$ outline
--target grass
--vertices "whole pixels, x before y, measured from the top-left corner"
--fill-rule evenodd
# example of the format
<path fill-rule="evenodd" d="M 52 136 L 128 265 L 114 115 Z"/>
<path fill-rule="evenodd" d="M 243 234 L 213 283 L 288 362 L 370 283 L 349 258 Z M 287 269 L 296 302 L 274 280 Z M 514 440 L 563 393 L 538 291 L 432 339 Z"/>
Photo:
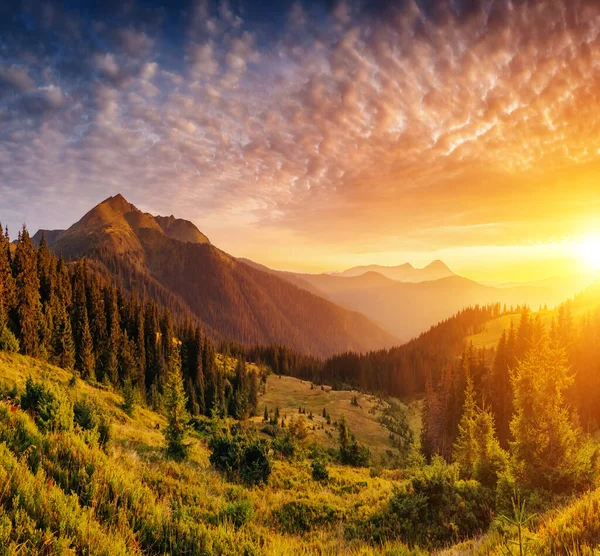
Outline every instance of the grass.
<path fill-rule="evenodd" d="M 137 553 L 156 554 L 184 552 L 194 554 L 260 554 L 271 555 L 346 554 L 350 555 L 411 554 L 402 543 L 388 543 L 383 546 L 344 539 L 343 523 L 348 520 L 365 519 L 386 506 L 395 484 L 402 480 L 401 473 L 389 471 L 373 478 L 368 469 L 356 469 L 327 463 L 331 479 L 323 484 L 312 480 L 310 460 L 292 461 L 275 458 L 273 472 L 266 487 L 248 488 L 228 482 L 210 466 L 205 442 L 195 434 L 190 439 L 189 461 L 179 463 L 164 458 L 164 441 L 161 431 L 166 422 L 162 416 L 139 406 L 131 418 L 121 410 L 122 397 L 114 392 L 92 386 L 80 380 L 70 386 L 71 374 L 47 364 L 16 354 L 0 353 L 0 381 L 5 387 L 15 384 L 22 388 L 27 378 L 57 382 L 74 399 L 84 395 L 92 399 L 112 421 L 113 439 L 106 454 L 97 447 L 89 446 L 76 433 L 41 433 L 26 414 L 0 402 L 0 459 L 0 490 L 22 498 L 24 506 L 18 510 L 0 498 L 0 535 L 13 554 L 21 550 L 54 554 L 71 552 L 97 554 L 116 553 Z M 320 415 L 324 402 L 334 418 L 347 411 L 350 428 L 366 428 L 358 435 L 375 448 L 381 440 L 387 442 L 386 433 L 369 410 L 377 407 L 377 399 L 359 396 L 360 409 L 350 404 L 352 393 L 324 391 L 291 379 L 271 377 L 261 404 L 268 400 L 281 399 L 286 385 L 301 397 L 297 401 Z M 334 508 L 337 519 L 300 534 L 284 534 L 276 518 L 277 509 L 292 501 L 309 503 L 317 507 Z M 27 430 L 28 445 L 36 446 L 35 466 L 13 443 L 24 439 L 12 431 Z M 236 523 L 229 517 L 240 506 L 249 508 L 245 523 Z M 42 513 L 53 504 L 66 508 L 64 519 Z M 289 406 L 282 404 L 282 415 L 292 408 L 293 392 L 288 392 Z M 97 539 L 97 549 L 88 542 L 85 532 Z M 26 513 L 29 525 L 25 527 L 22 522 Z"/>
<path fill-rule="evenodd" d="M 479 333 L 470 335 L 465 338 L 465 346 L 472 342 L 475 348 L 496 348 L 499 341 L 504 331 L 508 332 L 510 328 L 511 320 L 516 333 L 521 317 L 520 313 L 502 316 L 487 322 L 483 330 Z M 551 310 L 542 310 L 530 313 L 533 320 L 539 315 L 543 324 L 547 330 L 550 328 L 552 321 L 558 319 L 558 309 Z M 572 315 L 575 321 L 597 308 L 597 303 L 572 308 Z"/>
<path fill-rule="evenodd" d="M 259 398 L 259 415 L 252 420 L 257 423 L 261 422 L 265 404 L 270 411 L 278 407 L 283 418 L 298 417 L 299 407 L 306 408 L 306 419 L 311 411 L 314 419 L 307 421 L 309 425 L 314 425 L 314 430 L 310 430 L 309 439 L 328 447 L 333 446 L 337 440 L 337 430 L 333 423 L 345 415 L 349 429 L 356 435 L 358 441 L 366 445 L 375 452 L 380 452 L 392 447 L 389 441 L 389 432 L 379 421 L 385 403 L 379 397 L 354 391 L 335 391 L 327 386 L 313 385 L 309 382 L 286 376 L 269 375 L 267 381 L 265 394 Z M 416 400 L 404 405 L 408 412 L 409 422 L 417 439 L 419 437 L 421 422 L 421 400 Z M 321 416 L 324 408 L 331 417 L 331 425 Z M 352 398 L 357 396 L 358 406 L 352 404 Z"/>

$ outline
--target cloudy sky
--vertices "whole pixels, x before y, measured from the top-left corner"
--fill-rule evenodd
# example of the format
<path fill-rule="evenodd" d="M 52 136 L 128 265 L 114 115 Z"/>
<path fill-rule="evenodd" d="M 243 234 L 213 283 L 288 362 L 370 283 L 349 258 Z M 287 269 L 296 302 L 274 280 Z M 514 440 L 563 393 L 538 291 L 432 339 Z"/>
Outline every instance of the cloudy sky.
<path fill-rule="evenodd" d="M 143 210 L 191 219 L 223 250 L 279 268 L 302 270 L 336 270 L 359 264 L 427 263 L 438 256 L 460 271 L 480 279 L 538 279 L 574 264 L 574 244 L 595 233 L 600 213 L 600 5 L 592 0 L 475 0 L 337 1 L 143 2 L 139 0 L 40 2 L 3 2 L 0 8 L 0 221 L 15 232 L 24 221 L 30 229 L 67 227 L 95 204 L 119 192 Z"/>

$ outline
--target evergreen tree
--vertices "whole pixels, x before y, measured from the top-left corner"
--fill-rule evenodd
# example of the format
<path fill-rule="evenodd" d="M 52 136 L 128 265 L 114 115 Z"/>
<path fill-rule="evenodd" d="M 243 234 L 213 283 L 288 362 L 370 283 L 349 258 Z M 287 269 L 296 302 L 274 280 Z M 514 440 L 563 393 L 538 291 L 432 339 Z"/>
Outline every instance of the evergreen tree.
<path fill-rule="evenodd" d="M 16 296 L 14 279 L 12 274 L 11 263 L 10 243 L 7 230 L 5 235 L 0 224 L 0 332 L 8 323 L 10 314 L 16 305 Z"/>
<path fill-rule="evenodd" d="M 87 296 L 87 310 L 89 319 L 90 329 L 94 347 L 95 373 L 97 380 L 104 381 L 104 375 L 107 365 L 108 351 L 108 338 L 106 312 L 104 302 L 104 297 L 97 278 L 93 274 L 88 282 L 86 290 Z"/>
<path fill-rule="evenodd" d="M 71 372 L 74 368 L 75 362 L 75 347 L 72 332 L 70 319 L 66 312 L 65 308 L 61 304 L 56 320 L 56 326 L 53 345 L 53 362 L 60 367 Z"/>
<path fill-rule="evenodd" d="M 578 483 L 580 468 L 577 459 L 581 433 L 565 400 L 565 392 L 572 385 L 574 378 L 567 365 L 565 350 L 556 344 L 552 345 L 546 339 L 529 351 L 518 365 L 512 377 L 515 405 L 515 411 L 510 427 L 514 439 L 511 443 L 511 465 L 514 475 L 519 483 L 527 487 L 536 487 L 554 491 L 568 491 Z"/>
<path fill-rule="evenodd" d="M 113 287 L 108 286 L 105 290 L 104 294 L 105 300 L 105 307 L 107 311 L 107 336 L 106 351 L 104 359 L 104 365 L 103 380 L 114 385 L 118 384 L 120 354 L 122 349 L 122 338 L 116 292 Z"/>
<path fill-rule="evenodd" d="M 76 351 L 76 368 L 81 374 L 82 378 L 89 380 L 95 380 L 95 363 L 93 339 L 90 329 L 87 307 L 87 295 L 86 291 L 87 273 L 87 265 L 85 260 L 80 260 L 77 264 L 73 280 L 73 294 L 72 327 Z"/>
<path fill-rule="evenodd" d="M 507 456 L 505 452 L 501 447 L 495 433 L 494 420 L 493 415 L 490 409 L 485 407 L 476 409 L 473 428 L 474 440 L 473 473 L 473 478 L 477 480 L 482 484 L 490 488 L 495 488 L 500 474 L 505 470 L 507 462 Z"/>
<path fill-rule="evenodd" d="M 475 431 L 476 407 L 473 381 L 469 375 L 467 378 L 467 383 L 462 415 L 458 428 L 458 435 L 453 450 L 453 459 L 459 466 L 464 477 L 473 477 L 473 466 L 475 454 L 475 442 L 476 444 Z"/>
<path fill-rule="evenodd" d="M 27 229 L 24 225 L 18 239 L 14 262 L 17 297 L 17 310 L 19 329 L 19 339 L 22 352 L 26 355 L 35 356 L 39 355 L 40 347 L 40 325 L 42 318 L 40 295 L 40 285 L 37 270 L 37 260 L 36 251 L 31 242 Z"/>
<path fill-rule="evenodd" d="M 165 432 L 165 438 L 167 442 L 167 452 L 169 456 L 178 459 L 186 458 L 187 452 L 187 447 L 185 440 L 190 418 L 187 408 L 187 401 L 184 388 L 179 352 L 176 346 L 170 349 L 170 358 L 168 366 L 168 380 L 165 395 L 165 411 L 168 422 Z"/>

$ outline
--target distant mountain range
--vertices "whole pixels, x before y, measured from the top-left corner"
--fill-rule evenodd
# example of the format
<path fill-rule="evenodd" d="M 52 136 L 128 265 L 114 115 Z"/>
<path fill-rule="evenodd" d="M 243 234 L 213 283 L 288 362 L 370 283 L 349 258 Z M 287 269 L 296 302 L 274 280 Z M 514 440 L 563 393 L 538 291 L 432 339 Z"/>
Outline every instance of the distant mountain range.
<path fill-rule="evenodd" d="M 456 275 L 441 261 L 436 261 L 423 269 L 415 269 L 409 264 L 393 267 L 380 267 L 373 265 L 351 269 L 341 274 L 306 274 L 272 271 L 282 278 L 349 309 L 361 312 L 402 341 L 407 341 L 417 336 L 439 322 L 448 318 L 465 307 L 495 303 L 507 304 L 507 307 L 526 304 L 534 309 L 546 305 L 552 307 L 581 290 L 586 285 L 581 281 L 574 281 L 570 283 L 544 282 L 538 285 L 521 285 L 509 287 L 493 287 Z M 412 280 L 402 282 L 371 270 L 363 271 L 370 268 L 383 268 L 393 275 L 409 274 Z M 431 274 L 450 274 L 445 277 L 423 281 L 416 279 Z"/>
<path fill-rule="evenodd" d="M 375 272 L 393 280 L 404 282 L 416 282 L 431 281 L 449 277 L 455 275 L 445 263 L 440 260 L 436 260 L 423 268 L 415 268 L 410 263 L 406 263 L 396 266 L 387 266 L 375 265 L 359 266 L 351 268 L 342 272 L 334 272 L 328 273 L 333 276 L 346 277 L 357 277 L 370 272 Z"/>
<path fill-rule="evenodd" d="M 153 216 L 142 212 L 120 195 L 105 200 L 68 229 L 43 231 L 50 248 L 70 259 L 86 256 L 100 265 L 122 286 L 156 298 L 159 302 L 195 316 L 206 328 L 221 337 L 249 344 L 281 344 L 311 355 L 324 356 L 349 350 L 365 351 L 394 345 L 398 340 L 360 313 L 343 308 L 311 292 L 311 286 L 291 277 L 284 279 L 279 275 L 261 270 L 237 260 L 217 248 L 190 222 L 172 217 Z M 34 241 L 41 241 L 42 231 L 34 235 Z"/>

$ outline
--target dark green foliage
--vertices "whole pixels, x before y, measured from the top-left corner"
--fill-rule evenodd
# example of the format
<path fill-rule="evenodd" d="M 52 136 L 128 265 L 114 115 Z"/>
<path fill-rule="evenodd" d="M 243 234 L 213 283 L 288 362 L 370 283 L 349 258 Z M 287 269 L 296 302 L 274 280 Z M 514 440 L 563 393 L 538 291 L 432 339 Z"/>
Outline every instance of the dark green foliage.
<path fill-rule="evenodd" d="M 370 451 L 367 447 L 358 443 L 354 435 L 349 431 L 346 423 L 345 416 L 342 416 L 341 420 L 338 426 L 339 456 L 341 463 L 357 467 L 368 467 L 371 456 Z"/>
<path fill-rule="evenodd" d="M 32 245 L 29 235 L 24 226 L 18 238 L 14 262 L 18 321 L 19 329 L 19 340 L 22 353 L 32 356 L 40 355 L 40 328 L 42 321 L 42 315 L 40 297 L 40 284 L 37 269 L 37 261 L 36 250 Z"/>
<path fill-rule="evenodd" d="M 106 449 L 111 439 L 111 426 L 105 415 L 96 404 L 85 398 L 76 401 L 73 405 L 73 416 L 75 424 L 85 431 L 92 431 L 97 433 L 98 442 L 102 448 Z"/>
<path fill-rule="evenodd" d="M 126 378 L 125 383 L 123 389 L 123 399 L 124 397 L 123 405 L 123 409 L 128 416 L 133 416 L 135 412 L 136 400 L 135 392 L 130 378 Z"/>
<path fill-rule="evenodd" d="M 313 461 L 311 466 L 312 470 L 312 476 L 313 480 L 318 481 L 327 481 L 329 478 L 329 473 L 325 465 L 320 461 L 316 460 Z"/>
<path fill-rule="evenodd" d="M 286 429 L 283 433 L 278 434 L 272 443 L 272 447 L 274 451 L 284 457 L 292 459 L 296 455 L 298 446 L 295 438 L 290 430 Z"/>
<path fill-rule="evenodd" d="M 218 520 L 221 522 L 232 523 L 234 527 L 239 528 L 246 524 L 254 515 L 254 508 L 252 502 L 247 499 L 240 499 L 242 500 L 233 501 L 227 504 L 225 508 L 219 512 Z"/>
<path fill-rule="evenodd" d="M 313 502 L 308 501 L 293 501 L 285 504 L 273 512 L 275 518 L 284 531 L 291 534 L 303 533 L 325 525 L 331 525 L 341 520 L 343 516 L 342 512 L 330 504 Z"/>
<path fill-rule="evenodd" d="M 73 423 L 73 407 L 66 394 L 53 383 L 42 383 L 34 382 L 31 378 L 27 378 L 25 390 L 21 397 L 21 407 L 25 410 L 31 412 L 41 430 L 46 431 L 62 431 L 71 430 Z"/>
<path fill-rule="evenodd" d="M 463 481 L 458 478 L 458 468 L 454 465 L 448 465 L 440 458 L 435 458 L 432 464 L 416 471 L 409 484 L 395 489 L 386 511 L 357 526 L 358 530 L 349 532 L 353 535 L 368 536 L 379 542 L 392 538 L 401 539 L 412 546 L 417 545 L 424 547 L 439 547 L 467 538 L 485 530 L 489 525 L 493 516 L 493 493 L 475 481 Z"/>
<path fill-rule="evenodd" d="M 169 377 L 166 389 L 165 404 L 165 411 L 168 423 L 164 433 L 167 444 L 167 452 L 169 456 L 178 459 L 182 459 L 186 457 L 187 453 L 187 446 L 185 442 L 190 419 L 187 409 L 187 401 L 184 389 L 180 366 L 179 352 L 177 346 L 172 346 L 169 364 Z"/>
<path fill-rule="evenodd" d="M 208 446 L 211 451 L 210 460 L 212 465 L 227 475 L 229 479 L 239 481 L 249 485 L 259 485 L 267 482 L 271 473 L 272 467 L 268 452 L 268 442 L 244 433 L 236 426 L 233 431 L 226 429 L 214 432 L 209 441 Z"/>

